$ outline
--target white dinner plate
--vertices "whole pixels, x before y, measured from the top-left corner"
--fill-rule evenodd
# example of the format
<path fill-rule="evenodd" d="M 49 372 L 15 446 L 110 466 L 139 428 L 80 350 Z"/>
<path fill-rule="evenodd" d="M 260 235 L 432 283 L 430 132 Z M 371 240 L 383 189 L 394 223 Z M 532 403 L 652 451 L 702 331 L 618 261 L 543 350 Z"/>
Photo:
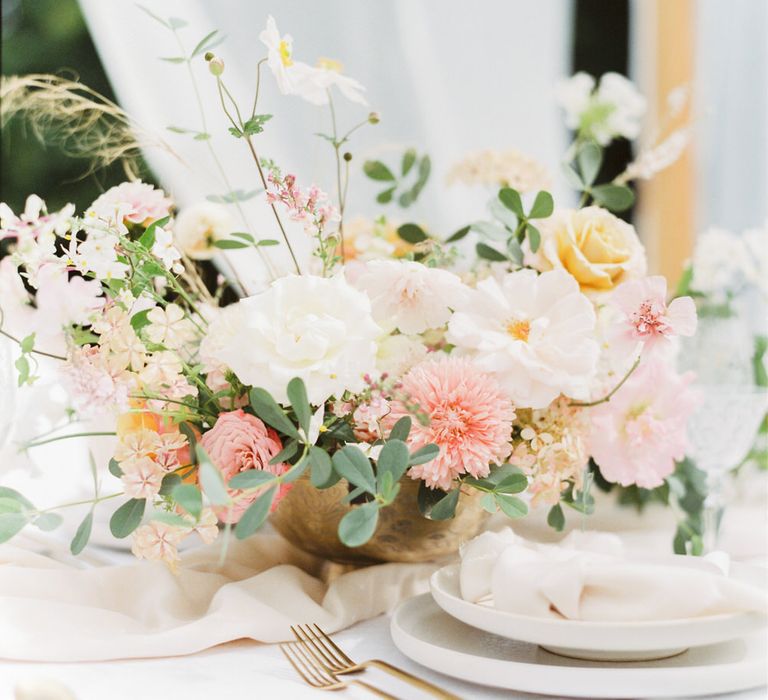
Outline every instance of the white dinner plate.
<path fill-rule="evenodd" d="M 430 580 L 432 594 L 438 605 L 450 615 L 473 627 L 518 641 L 538 644 L 561 655 L 585 659 L 619 661 L 660 659 L 682 653 L 686 649 L 714 644 L 737 638 L 765 627 L 767 621 L 765 616 L 756 612 L 746 612 L 685 619 L 635 622 L 596 622 L 535 617 L 497 610 L 490 604 L 479 604 L 464 600 L 460 594 L 459 565 L 452 565 L 439 569 Z"/>
<path fill-rule="evenodd" d="M 596 698 L 619 698 L 693 696 L 740 691 L 763 686 L 766 682 L 766 639 L 763 633 L 714 645 L 699 647 L 664 660 L 623 662 L 577 660 L 550 653 L 538 646 L 501 637 L 468 626 L 447 614 L 437 605 L 429 593 L 405 601 L 397 607 L 391 621 L 391 632 L 394 643 L 401 652 L 416 662 L 441 673 L 478 684 L 547 695 Z"/>

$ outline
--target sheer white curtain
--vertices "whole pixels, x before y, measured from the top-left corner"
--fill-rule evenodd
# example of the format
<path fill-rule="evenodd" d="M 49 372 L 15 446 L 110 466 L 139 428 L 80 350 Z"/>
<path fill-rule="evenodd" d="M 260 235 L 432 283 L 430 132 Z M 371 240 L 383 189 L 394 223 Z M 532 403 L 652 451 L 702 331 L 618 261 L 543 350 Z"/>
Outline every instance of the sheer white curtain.
<path fill-rule="evenodd" d="M 362 160 L 374 156 L 392 160 L 408 145 L 429 153 L 433 162 L 432 182 L 413 209 L 399 213 L 393 204 L 387 209 L 392 216 L 429 223 L 437 233 L 447 234 L 482 214 L 487 194 L 443 187 L 447 168 L 469 150 L 484 148 L 516 148 L 540 160 L 556 176 L 566 137 L 553 96 L 554 83 L 568 72 L 571 2 L 530 0 L 485 0 L 469 3 L 459 0 L 296 0 L 276 2 L 267 0 L 145 0 L 145 6 L 162 17 L 177 16 L 190 23 L 179 31 L 187 53 L 207 32 L 217 28 L 228 38 L 216 51 L 227 62 L 224 76 L 237 99 L 248 105 L 253 94 L 256 62 L 266 53 L 258 38 L 268 13 L 275 15 L 280 31 L 293 34 L 295 59 L 311 63 L 324 56 L 342 61 L 346 73 L 367 85 L 370 107 L 382 113 L 382 123 L 357 131 L 351 146 L 354 155 L 348 214 L 377 214 L 374 196 L 380 189 L 361 175 Z M 172 33 L 142 12 L 132 0 L 79 0 L 119 102 L 145 126 L 163 133 L 185 164 L 156 151 L 145 154 L 164 186 L 184 205 L 224 191 L 215 167 L 202 142 L 165 131 L 168 125 L 200 130 L 201 122 L 186 67 L 158 60 L 181 53 Z M 331 145 L 313 134 L 330 131 L 328 110 L 279 94 L 269 74 L 262 83 L 259 111 L 276 115 L 257 140 L 261 156 L 270 156 L 308 185 L 311 180 L 335 195 L 335 175 Z M 243 142 L 228 135 L 213 81 L 201 56 L 193 64 L 213 141 L 234 187 L 249 191 L 258 187 L 257 174 Z M 262 197 L 246 202 L 246 215 L 259 235 L 273 238 L 277 231 Z M 337 99 L 339 122 L 347 127 L 365 118 L 368 109 Z M 253 288 L 264 275 L 261 266 L 239 256 L 239 266 Z M 275 247 L 270 252 L 285 270 L 287 261 Z M 300 242 L 302 233 L 293 228 L 291 236 Z"/>

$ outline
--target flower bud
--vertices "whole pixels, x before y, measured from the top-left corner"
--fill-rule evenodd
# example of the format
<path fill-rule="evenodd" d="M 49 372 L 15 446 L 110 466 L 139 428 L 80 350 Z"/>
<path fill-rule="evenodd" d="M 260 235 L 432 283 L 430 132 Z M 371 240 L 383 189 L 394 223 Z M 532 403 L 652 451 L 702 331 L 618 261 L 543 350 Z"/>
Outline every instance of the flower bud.
<path fill-rule="evenodd" d="M 368 120 L 370 124 L 376 124 L 380 122 L 380 116 L 378 112 L 371 112 L 368 117 Z"/>
<path fill-rule="evenodd" d="M 220 57 L 214 56 L 209 62 L 209 69 L 212 74 L 217 77 L 221 75 L 224 71 L 224 61 Z"/>
<path fill-rule="evenodd" d="M 350 152 L 346 152 L 343 154 L 343 158 L 346 162 L 350 162 L 352 159 L 352 155 Z"/>
<path fill-rule="evenodd" d="M 213 59 L 215 55 L 212 51 L 208 51 L 204 54 L 204 58 L 206 62 L 208 62 L 212 59 Z"/>

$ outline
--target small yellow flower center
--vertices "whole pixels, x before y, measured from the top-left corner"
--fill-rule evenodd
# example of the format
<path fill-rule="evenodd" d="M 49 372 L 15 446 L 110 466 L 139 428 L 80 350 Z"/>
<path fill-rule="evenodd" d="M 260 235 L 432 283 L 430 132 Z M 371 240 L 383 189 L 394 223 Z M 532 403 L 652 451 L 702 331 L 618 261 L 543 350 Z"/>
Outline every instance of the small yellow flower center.
<path fill-rule="evenodd" d="M 343 67 L 342 63 L 337 60 L 329 58 L 323 57 L 318 59 L 317 66 L 322 69 L 332 71 L 339 73 L 343 73 Z"/>
<path fill-rule="evenodd" d="M 530 322 L 527 320 L 513 320 L 508 322 L 506 328 L 507 332 L 517 340 L 520 340 L 524 342 L 528 341 L 530 330 Z"/>
<path fill-rule="evenodd" d="M 290 46 L 286 40 L 281 40 L 279 44 L 279 52 L 282 62 L 285 67 L 289 67 L 293 65 Z"/>

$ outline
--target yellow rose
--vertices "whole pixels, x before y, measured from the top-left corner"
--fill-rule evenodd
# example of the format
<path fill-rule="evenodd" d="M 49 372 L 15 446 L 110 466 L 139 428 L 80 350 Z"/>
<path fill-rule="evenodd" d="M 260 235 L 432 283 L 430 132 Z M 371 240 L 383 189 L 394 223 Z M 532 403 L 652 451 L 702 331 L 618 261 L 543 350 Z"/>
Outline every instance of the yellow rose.
<path fill-rule="evenodd" d="M 545 270 L 556 268 L 565 269 L 578 281 L 583 291 L 606 291 L 630 277 L 643 276 L 646 271 L 645 251 L 633 227 L 601 207 L 591 206 L 576 210 L 559 210 L 541 226 L 542 241 L 537 256 L 538 266 Z"/>

